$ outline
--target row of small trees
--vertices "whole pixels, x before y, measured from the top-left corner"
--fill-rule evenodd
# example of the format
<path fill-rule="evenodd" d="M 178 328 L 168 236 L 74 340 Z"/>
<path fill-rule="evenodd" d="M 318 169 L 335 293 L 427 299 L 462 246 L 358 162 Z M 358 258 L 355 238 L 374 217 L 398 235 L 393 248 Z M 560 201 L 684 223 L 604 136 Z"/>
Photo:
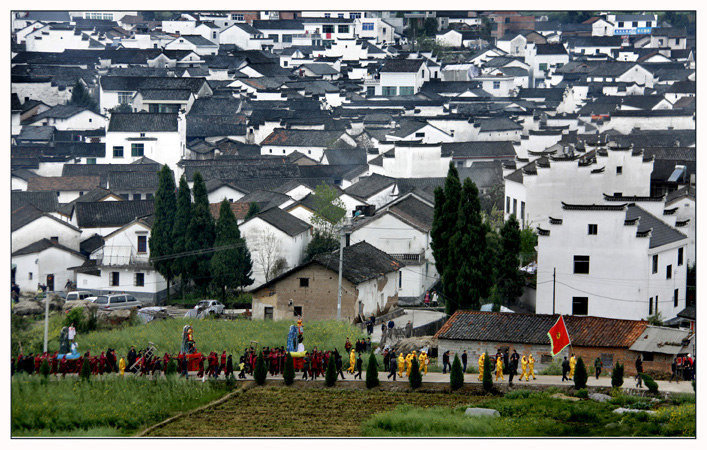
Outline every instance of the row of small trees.
<path fill-rule="evenodd" d="M 509 304 L 522 294 L 523 278 L 519 271 L 521 247 L 521 231 L 517 220 L 514 215 L 504 223 L 499 233 L 484 220 L 477 185 L 467 177 L 462 184 L 456 168 L 451 162 L 444 187 L 438 187 L 435 191 L 435 202 L 434 217 L 431 232 L 432 241 L 431 245 L 437 269 L 441 276 L 447 314 L 451 314 L 458 309 L 479 309 L 484 299 L 495 303 L 495 310 L 499 310 L 501 302 Z"/>
<path fill-rule="evenodd" d="M 224 199 L 220 206 L 219 218 L 216 222 L 211 215 L 206 187 L 203 178 L 199 172 L 194 173 L 193 195 L 183 174 L 177 190 L 172 170 L 165 164 L 159 172 L 159 185 L 155 197 L 154 223 L 149 241 L 151 262 L 155 268 L 167 281 L 168 301 L 171 281 L 178 276 L 182 279 L 182 286 L 192 282 L 205 293 L 209 285 L 218 286 L 225 301 L 226 288 L 242 288 L 253 283 L 251 257 L 244 239 L 240 234 L 236 219 L 228 201 Z"/>

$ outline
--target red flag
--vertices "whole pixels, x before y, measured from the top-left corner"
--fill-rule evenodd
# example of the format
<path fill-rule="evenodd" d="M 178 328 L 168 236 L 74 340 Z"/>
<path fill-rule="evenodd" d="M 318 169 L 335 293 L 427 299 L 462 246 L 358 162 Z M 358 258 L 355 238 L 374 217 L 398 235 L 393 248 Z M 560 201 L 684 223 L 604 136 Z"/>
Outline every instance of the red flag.
<path fill-rule="evenodd" d="M 570 344 L 570 339 L 562 316 L 561 314 L 555 325 L 549 330 L 548 335 L 550 339 L 551 345 L 551 352 L 553 357 L 562 351 L 566 347 Z"/>

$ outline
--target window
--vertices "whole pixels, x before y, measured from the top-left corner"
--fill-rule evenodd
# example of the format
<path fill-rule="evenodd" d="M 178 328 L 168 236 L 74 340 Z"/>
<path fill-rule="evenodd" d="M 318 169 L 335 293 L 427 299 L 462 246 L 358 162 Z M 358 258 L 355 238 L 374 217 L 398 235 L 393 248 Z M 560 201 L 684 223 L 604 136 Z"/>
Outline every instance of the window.
<path fill-rule="evenodd" d="M 124 155 L 124 147 L 120 146 L 114 146 L 113 149 L 113 157 L 116 158 L 122 158 Z"/>
<path fill-rule="evenodd" d="M 135 273 L 134 281 L 134 285 L 137 286 L 144 286 L 145 284 L 145 278 L 144 273 Z"/>
<path fill-rule="evenodd" d="M 362 24 L 362 31 L 373 31 L 374 29 L 374 23 L 369 23 L 367 22 Z"/>
<path fill-rule="evenodd" d="M 231 14 L 231 19 L 235 21 L 244 21 L 244 14 L 235 13 L 237 14 Z"/>
<path fill-rule="evenodd" d="M 423 132 L 416 132 L 415 134 L 415 138 L 416 137 L 420 138 L 425 137 L 425 133 Z"/>
<path fill-rule="evenodd" d="M 34 273 L 30 272 L 28 274 L 28 279 L 31 280 L 33 279 L 33 274 Z"/>
<path fill-rule="evenodd" d="M 299 278 L 299 283 L 300 287 L 309 287 L 309 278 Z"/>
<path fill-rule="evenodd" d="M 133 93 L 131 92 L 118 92 L 118 101 L 120 104 L 124 104 L 129 105 L 132 103 L 132 97 Z"/>
<path fill-rule="evenodd" d="M 649 313 L 647 314 L 652 315 L 653 313 L 653 297 L 650 297 L 649 300 Z"/>
<path fill-rule="evenodd" d="M 616 173 L 617 175 L 621 175 L 622 173 L 622 166 L 617 166 L 616 169 Z"/>
<path fill-rule="evenodd" d="M 598 227 L 598 225 L 596 224 L 589 224 L 588 227 L 588 234 L 591 235 L 597 235 Z"/>
<path fill-rule="evenodd" d="M 632 23 L 632 27 L 636 28 L 638 27 L 638 23 L 639 22 L 635 21 L 633 22 Z"/>
<path fill-rule="evenodd" d="M 86 160 L 86 164 L 94 164 L 95 166 L 96 162 L 96 158 L 87 158 Z"/>
<path fill-rule="evenodd" d="M 119 272 L 110 272 L 109 275 L 109 285 L 112 286 L 119 286 Z"/>
<path fill-rule="evenodd" d="M 338 18 L 344 18 L 344 13 L 338 13 Z"/>
<path fill-rule="evenodd" d="M 144 156 L 144 144 L 140 143 L 135 143 L 131 144 L 131 156 L 134 157 L 140 157 Z"/>
<path fill-rule="evenodd" d="M 614 192 L 613 196 L 614 195 L 616 197 L 621 197 L 623 196 L 622 192 Z"/>
<path fill-rule="evenodd" d="M 525 202 L 523 201 L 521 201 L 521 217 L 522 223 L 524 226 L 525 208 Z"/>
<path fill-rule="evenodd" d="M 619 28 L 623 28 L 624 26 L 624 22 L 620 22 L 622 21 L 618 22 L 618 26 Z"/>
<path fill-rule="evenodd" d="M 338 28 L 338 33 L 347 34 L 349 33 L 349 25 L 339 25 Z"/>
<path fill-rule="evenodd" d="M 270 39 L 274 42 L 276 43 L 279 42 L 279 35 L 275 34 L 269 34 L 268 37 L 268 39 Z"/>
<path fill-rule="evenodd" d="M 299 317 L 303 316 L 302 315 L 302 306 L 294 306 L 293 308 L 294 316 Z"/>
<path fill-rule="evenodd" d="M 666 279 L 672 279 L 672 265 L 668 265 L 666 268 Z"/>
<path fill-rule="evenodd" d="M 283 61 L 283 67 L 288 67 L 288 61 Z M 284 38 L 284 36 L 282 37 Z M 283 40 L 284 43 L 284 39 Z"/>
<path fill-rule="evenodd" d="M 51 238 L 50 236 L 50 241 L 56 244 L 60 243 L 59 242 L 59 237 L 57 236 L 52 236 Z"/>
<path fill-rule="evenodd" d="M 212 34 L 212 39 L 216 39 L 217 35 L 216 31 L 213 31 Z"/>
<path fill-rule="evenodd" d="M 684 248 L 680 247 L 682 248 L 678 248 L 678 253 L 677 264 L 678 266 L 682 266 L 683 265 L 684 253 Z"/>
<path fill-rule="evenodd" d="M 138 253 L 146 253 L 147 251 L 147 236 L 145 235 L 141 235 L 137 236 L 137 249 Z"/>
<path fill-rule="evenodd" d="M 373 86 L 369 86 L 367 87 L 366 96 L 372 97 L 370 96 L 375 96 L 375 87 Z"/>
<path fill-rule="evenodd" d="M 588 315 L 588 297 L 573 297 L 572 304 L 572 315 Z"/>
<path fill-rule="evenodd" d="M 657 273 L 658 269 L 658 255 L 653 255 L 652 260 L 652 273 L 655 274 Z"/>
<path fill-rule="evenodd" d="M 678 306 L 679 289 L 675 289 L 674 292 L 674 307 L 677 308 Z"/>
<path fill-rule="evenodd" d="M 539 71 L 543 71 L 543 72 L 547 70 L 547 63 L 540 63 L 539 66 Z"/>
<path fill-rule="evenodd" d="M 283 34 L 282 37 L 282 42 L 285 43 L 292 43 L 292 35 L 290 34 Z"/>
<path fill-rule="evenodd" d="M 361 13 L 349 13 L 349 18 L 352 19 L 360 19 L 361 17 Z"/>
<path fill-rule="evenodd" d="M 510 213 L 511 198 L 508 195 L 506 198 L 506 213 Z"/>
<path fill-rule="evenodd" d="M 590 257 L 587 255 L 574 255 L 574 274 L 589 274 L 589 267 Z"/>
<path fill-rule="evenodd" d="M 493 89 L 500 89 L 500 81 L 493 81 Z"/>
<path fill-rule="evenodd" d="M 513 215 L 517 216 L 517 199 L 513 199 L 513 207 L 512 211 Z"/>
<path fill-rule="evenodd" d="M 602 363 L 604 368 L 608 368 L 612 367 L 614 363 L 613 358 L 613 354 L 609 353 L 601 353 L 600 355 L 600 359 Z"/>
<path fill-rule="evenodd" d="M 407 87 L 404 86 L 400 87 L 400 95 L 403 96 L 410 96 L 414 95 L 414 87 Z"/>
<path fill-rule="evenodd" d="M 334 25 L 323 25 L 322 28 L 322 32 L 325 33 L 334 33 Z"/>
<path fill-rule="evenodd" d="M 393 86 L 384 86 L 382 89 L 382 95 L 387 96 L 396 96 L 397 94 L 397 87 Z"/>
<path fill-rule="evenodd" d="M 324 17 L 327 18 L 331 18 L 331 13 L 324 13 Z"/>
<path fill-rule="evenodd" d="M 402 288 L 402 278 L 403 276 L 402 271 L 399 271 L 399 286 L 397 287 Z"/>

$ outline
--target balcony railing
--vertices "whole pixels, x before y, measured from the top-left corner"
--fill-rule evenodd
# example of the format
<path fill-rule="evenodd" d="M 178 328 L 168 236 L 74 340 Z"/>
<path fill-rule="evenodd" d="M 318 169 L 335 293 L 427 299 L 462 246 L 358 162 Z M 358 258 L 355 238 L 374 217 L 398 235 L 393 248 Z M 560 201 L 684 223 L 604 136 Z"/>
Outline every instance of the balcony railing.
<path fill-rule="evenodd" d="M 390 256 L 404 263 L 415 263 L 420 264 L 425 261 L 425 252 L 421 251 L 420 253 L 410 253 L 394 254 L 390 254 Z"/>

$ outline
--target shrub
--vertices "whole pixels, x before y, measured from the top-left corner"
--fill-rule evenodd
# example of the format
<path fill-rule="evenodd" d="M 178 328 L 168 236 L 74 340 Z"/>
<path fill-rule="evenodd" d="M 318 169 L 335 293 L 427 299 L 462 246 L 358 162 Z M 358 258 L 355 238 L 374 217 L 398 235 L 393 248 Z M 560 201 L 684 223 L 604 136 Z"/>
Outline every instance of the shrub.
<path fill-rule="evenodd" d="M 575 366 L 574 383 L 575 389 L 582 389 L 587 387 L 587 381 L 588 377 L 586 367 L 581 356 L 577 360 L 576 368 Z"/>
<path fill-rule="evenodd" d="M 562 375 L 561 360 L 563 358 L 557 357 L 558 358 L 553 358 L 552 363 L 548 365 L 542 370 L 537 373 L 540 375 Z"/>
<path fill-rule="evenodd" d="M 490 359 L 487 354 L 484 359 L 483 370 L 482 385 L 485 392 L 490 392 L 493 386 L 493 382 L 491 372 L 491 364 Z"/>
<path fill-rule="evenodd" d="M 464 375 L 462 369 L 461 363 L 456 353 L 454 359 L 450 373 L 450 386 L 453 391 L 462 387 L 464 383 Z"/>
<path fill-rule="evenodd" d="M 39 370 L 40 374 L 44 377 L 44 379 L 48 378 L 48 377 L 50 373 L 50 368 L 47 359 L 44 359 L 41 365 Z"/>
<path fill-rule="evenodd" d="M 254 379 L 258 385 L 262 385 L 265 383 L 267 375 L 267 369 L 264 360 L 262 352 L 261 352 L 258 357 L 256 362 L 256 366 L 254 370 Z"/>
<path fill-rule="evenodd" d="M 369 358 L 368 364 L 366 372 L 366 387 L 370 389 L 379 385 L 380 384 L 378 376 L 378 363 L 375 356 L 371 351 Z M 332 372 L 334 376 L 334 379 L 336 379 L 336 375 L 335 369 L 332 368 Z M 331 362 L 330 360 L 330 365 L 332 365 Z M 413 365 L 413 370 L 415 370 L 414 367 Z M 418 374 L 419 376 L 419 369 Z"/>
<path fill-rule="evenodd" d="M 166 369 L 166 375 L 175 375 L 177 372 L 177 362 L 173 357 L 169 362 Z"/>
<path fill-rule="evenodd" d="M 286 385 L 290 385 L 294 382 L 295 374 L 293 360 L 289 351 L 286 356 L 284 368 L 283 373 L 283 377 Z M 328 367 L 327 369 L 327 377 L 328 375 Z"/>
<path fill-rule="evenodd" d="M 657 394 L 659 392 L 658 387 L 658 385 L 651 376 L 644 373 L 639 374 L 641 375 L 643 382 L 648 389 L 649 392 L 653 394 Z"/>
<path fill-rule="evenodd" d="M 532 391 L 525 389 L 521 389 L 519 390 L 510 391 L 503 396 L 505 397 L 503 398 L 512 400 L 515 399 L 527 398 L 531 395 Z"/>
<path fill-rule="evenodd" d="M 80 374 L 80 378 L 83 380 L 88 381 L 90 380 L 91 372 L 90 364 L 88 358 L 84 358 L 82 368 Z"/>
<path fill-rule="evenodd" d="M 612 372 L 611 379 L 611 383 L 612 387 L 616 388 L 620 388 L 623 384 L 624 372 L 624 366 L 617 361 L 615 366 Z"/>
<path fill-rule="evenodd" d="M 422 382 L 422 376 L 419 371 L 419 364 L 417 358 L 412 358 L 411 366 L 411 370 L 409 380 L 411 388 L 415 389 L 420 387 Z"/>
<path fill-rule="evenodd" d="M 584 398 L 584 399 L 588 398 L 588 389 L 586 388 L 582 388 L 578 390 L 575 395 L 578 398 Z"/>

